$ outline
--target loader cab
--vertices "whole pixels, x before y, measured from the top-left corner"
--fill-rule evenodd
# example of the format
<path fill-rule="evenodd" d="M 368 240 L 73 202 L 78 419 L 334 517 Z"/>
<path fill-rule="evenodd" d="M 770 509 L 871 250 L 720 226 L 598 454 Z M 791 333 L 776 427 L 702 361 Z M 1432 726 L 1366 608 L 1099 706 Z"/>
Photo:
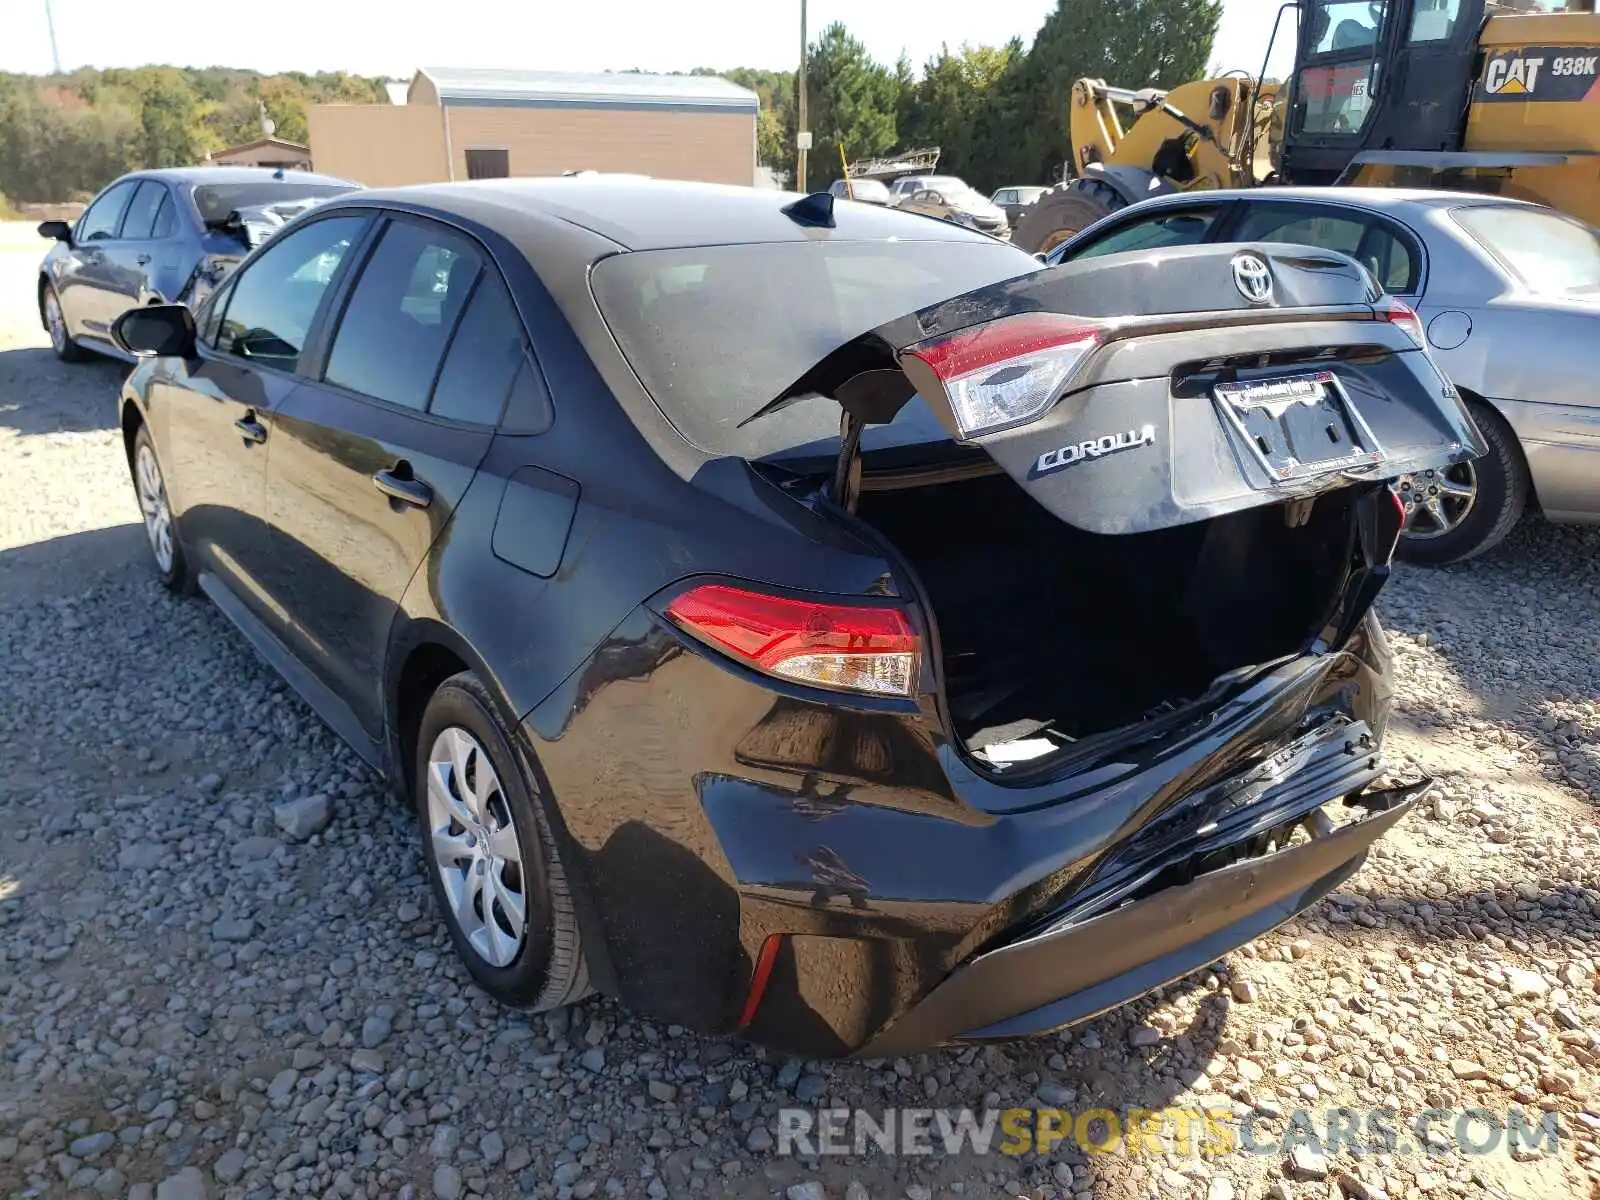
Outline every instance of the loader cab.
<path fill-rule="evenodd" d="M 1332 184 L 1361 151 L 1453 151 L 1461 148 L 1476 64 L 1485 0 L 1300 0 L 1295 64 L 1278 171 L 1286 183 L 1315 185 Z"/>

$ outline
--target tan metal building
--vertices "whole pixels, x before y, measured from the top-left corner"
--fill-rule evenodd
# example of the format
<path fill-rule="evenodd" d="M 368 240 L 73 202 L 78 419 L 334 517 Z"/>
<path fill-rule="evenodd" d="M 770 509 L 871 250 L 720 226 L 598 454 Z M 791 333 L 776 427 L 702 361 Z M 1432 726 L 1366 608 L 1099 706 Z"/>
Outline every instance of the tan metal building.
<path fill-rule="evenodd" d="M 311 169 L 311 157 L 308 147 L 282 139 L 268 136 L 249 143 L 214 152 L 209 157 L 209 165 L 228 166 L 243 166 L 294 169 Z"/>
<path fill-rule="evenodd" d="M 657 177 L 752 185 L 756 174 L 756 130 L 759 102 L 756 94 L 719 77 L 426 68 L 418 71 L 408 88 L 405 105 L 315 105 L 308 112 L 311 156 L 318 171 L 376 186 L 496 177 L 554 175 L 577 170 L 638 173 Z"/>

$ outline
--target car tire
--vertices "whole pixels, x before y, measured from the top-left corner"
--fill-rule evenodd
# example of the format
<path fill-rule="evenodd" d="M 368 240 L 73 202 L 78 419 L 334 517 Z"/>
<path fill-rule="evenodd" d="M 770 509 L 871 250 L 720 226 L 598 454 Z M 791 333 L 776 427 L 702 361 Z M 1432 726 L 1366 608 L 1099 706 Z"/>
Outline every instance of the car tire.
<path fill-rule="evenodd" d="M 1529 471 L 1516 436 L 1504 419 L 1489 406 L 1470 400 L 1467 405 L 1488 446 L 1487 452 L 1453 477 L 1446 472 L 1426 472 L 1404 477 L 1398 484 L 1402 501 L 1408 508 L 1408 523 L 1396 551 L 1396 557 L 1413 564 L 1436 566 L 1462 562 L 1487 552 L 1505 539 L 1524 514 L 1531 490 Z M 1412 510 L 1428 504 L 1430 488 L 1460 485 L 1470 476 L 1473 493 L 1469 506 L 1458 515 L 1451 513 L 1448 527 L 1441 529 L 1425 512 L 1412 515 Z"/>
<path fill-rule="evenodd" d="M 577 1002 L 591 990 L 573 901 L 538 785 L 525 768 L 484 684 L 470 671 L 445 679 L 430 699 L 421 720 L 412 790 L 428 876 L 457 953 L 477 984 L 494 999 L 509 1006 L 541 1011 Z"/>
<path fill-rule="evenodd" d="M 67 331 L 64 314 L 58 295 L 52 284 L 45 282 L 40 291 L 40 315 L 50 336 L 52 350 L 62 362 L 76 363 L 88 360 L 92 356 L 71 339 Z"/>
<path fill-rule="evenodd" d="M 162 583 L 168 590 L 181 595 L 194 594 L 196 581 L 195 575 L 180 540 L 167 495 L 164 476 L 148 427 L 141 423 L 135 435 L 130 452 L 130 470 L 154 564 Z"/>
<path fill-rule="evenodd" d="M 1058 188 L 1043 195 L 1023 213 L 1012 234 L 1012 244 L 1030 253 L 1043 255 L 1097 221 L 1125 205 L 1114 191 L 1094 179 Z"/>

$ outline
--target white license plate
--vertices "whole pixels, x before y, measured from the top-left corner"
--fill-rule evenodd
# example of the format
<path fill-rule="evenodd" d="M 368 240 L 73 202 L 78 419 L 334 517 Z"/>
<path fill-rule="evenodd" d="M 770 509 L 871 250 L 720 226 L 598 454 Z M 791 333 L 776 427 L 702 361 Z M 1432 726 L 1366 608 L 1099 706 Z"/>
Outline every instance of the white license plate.
<path fill-rule="evenodd" d="M 1385 455 L 1332 372 L 1322 371 L 1242 383 L 1220 384 L 1213 389 L 1219 410 L 1236 439 L 1263 466 L 1275 483 L 1356 470 L 1366 471 L 1382 463 Z"/>

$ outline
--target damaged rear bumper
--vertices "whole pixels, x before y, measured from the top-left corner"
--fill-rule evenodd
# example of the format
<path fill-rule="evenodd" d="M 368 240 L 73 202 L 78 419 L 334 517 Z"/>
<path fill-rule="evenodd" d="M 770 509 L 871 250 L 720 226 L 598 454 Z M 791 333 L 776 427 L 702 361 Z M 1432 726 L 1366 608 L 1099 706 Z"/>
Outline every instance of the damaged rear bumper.
<path fill-rule="evenodd" d="M 858 1052 L 864 1058 L 893 1057 L 939 1044 L 1010 1039 L 1079 1023 L 1194 971 L 1306 910 L 1360 868 L 1370 846 L 1392 828 L 1433 784 L 1428 781 L 1359 795 L 1355 800 L 1367 815 L 1334 829 L 1319 808 L 1305 821 L 1311 840 L 1239 861 L 1085 919 L 1068 916 L 1034 933 L 976 956 Z"/>

